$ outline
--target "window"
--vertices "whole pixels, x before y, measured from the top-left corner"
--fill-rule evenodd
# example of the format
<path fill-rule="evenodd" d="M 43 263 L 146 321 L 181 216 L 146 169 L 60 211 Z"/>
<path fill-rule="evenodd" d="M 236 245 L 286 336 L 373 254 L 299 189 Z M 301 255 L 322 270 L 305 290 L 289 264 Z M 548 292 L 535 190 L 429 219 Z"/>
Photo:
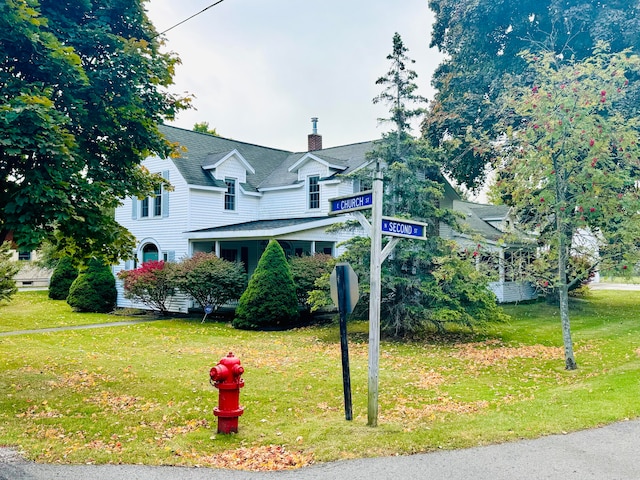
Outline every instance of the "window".
<path fill-rule="evenodd" d="M 236 179 L 226 178 L 225 182 L 227 189 L 224 199 L 224 210 L 234 211 L 236 208 Z"/>
<path fill-rule="evenodd" d="M 353 183 L 353 192 L 356 193 L 372 190 L 372 179 L 367 177 L 368 178 L 355 179 Z"/>
<path fill-rule="evenodd" d="M 308 179 L 309 209 L 315 209 L 320 208 L 320 191 L 319 176 L 313 176 Z"/>
<path fill-rule="evenodd" d="M 154 189 L 153 194 L 148 197 L 142 199 L 138 202 L 134 196 L 133 203 L 133 210 L 132 217 L 134 220 L 138 218 L 147 218 L 154 217 L 152 218 L 167 217 L 169 214 L 169 203 L 168 192 L 161 184 Z M 163 179 L 168 179 L 169 172 L 165 171 L 162 175 Z"/>
<path fill-rule="evenodd" d="M 158 186 L 154 192 L 154 196 L 153 200 L 154 204 L 154 216 L 162 216 L 162 186 Z"/>
<path fill-rule="evenodd" d="M 141 211 L 140 216 L 143 217 L 149 217 L 149 198 L 147 197 L 141 201 Z"/>
<path fill-rule="evenodd" d="M 237 249 L 228 249 L 222 248 L 220 257 L 225 260 L 232 262 L 236 262 L 238 259 L 238 253 Z"/>

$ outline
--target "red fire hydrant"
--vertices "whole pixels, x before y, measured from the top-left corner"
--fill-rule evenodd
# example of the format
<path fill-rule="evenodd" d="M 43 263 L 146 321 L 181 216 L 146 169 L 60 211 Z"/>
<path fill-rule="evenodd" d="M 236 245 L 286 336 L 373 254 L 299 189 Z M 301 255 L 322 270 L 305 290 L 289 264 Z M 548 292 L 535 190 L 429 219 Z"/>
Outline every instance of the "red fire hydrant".
<path fill-rule="evenodd" d="M 244 372 L 244 368 L 240 365 L 240 361 L 231 351 L 227 356 L 219 361 L 217 365 L 210 370 L 210 383 L 219 390 L 219 402 L 218 406 L 214 408 L 213 414 L 218 417 L 218 433 L 238 433 L 238 417 L 243 414 L 244 408 L 239 405 L 239 394 L 240 390 L 244 385 L 244 380 L 240 377 Z"/>

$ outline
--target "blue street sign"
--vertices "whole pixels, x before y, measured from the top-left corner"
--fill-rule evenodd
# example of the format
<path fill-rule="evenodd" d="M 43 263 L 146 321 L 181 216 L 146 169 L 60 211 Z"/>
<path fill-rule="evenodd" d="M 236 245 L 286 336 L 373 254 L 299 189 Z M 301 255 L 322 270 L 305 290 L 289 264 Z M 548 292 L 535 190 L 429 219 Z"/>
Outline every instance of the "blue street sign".
<path fill-rule="evenodd" d="M 382 222 L 382 234 L 410 238 L 423 239 L 426 235 L 426 224 L 413 222 L 409 220 L 387 217 L 383 217 Z"/>
<path fill-rule="evenodd" d="M 346 213 L 352 211 L 367 209 L 371 208 L 373 204 L 373 194 L 371 191 L 367 191 L 354 195 L 330 199 L 330 208 L 329 214 L 337 214 Z"/>

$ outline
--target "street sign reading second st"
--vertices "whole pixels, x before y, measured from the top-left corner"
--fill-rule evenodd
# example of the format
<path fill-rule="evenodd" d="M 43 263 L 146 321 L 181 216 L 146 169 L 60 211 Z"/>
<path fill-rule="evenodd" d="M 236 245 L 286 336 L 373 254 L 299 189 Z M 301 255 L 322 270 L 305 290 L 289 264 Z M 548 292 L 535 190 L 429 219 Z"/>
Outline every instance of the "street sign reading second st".
<path fill-rule="evenodd" d="M 419 239 L 424 239 L 426 235 L 426 224 L 409 220 L 390 217 L 383 217 L 382 222 L 382 234 L 401 237 Z"/>

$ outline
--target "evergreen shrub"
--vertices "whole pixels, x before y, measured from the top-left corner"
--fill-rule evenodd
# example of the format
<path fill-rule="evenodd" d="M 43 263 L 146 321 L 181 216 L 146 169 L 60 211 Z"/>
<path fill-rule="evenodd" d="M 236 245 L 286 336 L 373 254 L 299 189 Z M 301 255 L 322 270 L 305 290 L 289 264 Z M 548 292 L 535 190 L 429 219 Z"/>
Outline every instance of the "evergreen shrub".
<path fill-rule="evenodd" d="M 277 241 L 271 239 L 259 261 L 256 269 L 250 279 L 247 288 L 240 298 L 233 322 L 233 327 L 241 329 L 254 329 L 285 328 L 290 326 L 297 320 L 299 315 L 296 289 L 290 267 L 283 250 Z"/>
<path fill-rule="evenodd" d="M 48 295 L 52 300 L 64 300 L 68 297 L 70 288 L 72 284 L 78 275 L 78 270 L 70 257 L 62 257 L 59 261 L 52 274 L 50 281 Z"/>
<path fill-rule="evenodd" d="M 19 272 L 20 268 L 18 264 L 12 260 L 12 255 L 10 251 L 11 244 L 9 242 L 0 243 L 0 300 L 10 300 L 11 298 L 17 291 L 16 281 L 14 280 L 14 276 Z"/>
<path fill-rule="evenodd" d="M 106 313 L 112 311 L 115 305 L 117 297 L 117 291 L 115 285 L 115 278 L 112 273 L 110 267 L 106 265 L 101 261 L 95 258 L 90 260 L 86 269 L 78 275 L 75 281 L 71 285 L 67 299 L 67 303 L 73 308 L 78 311 L 85 312 L 97 312 Z"/>

